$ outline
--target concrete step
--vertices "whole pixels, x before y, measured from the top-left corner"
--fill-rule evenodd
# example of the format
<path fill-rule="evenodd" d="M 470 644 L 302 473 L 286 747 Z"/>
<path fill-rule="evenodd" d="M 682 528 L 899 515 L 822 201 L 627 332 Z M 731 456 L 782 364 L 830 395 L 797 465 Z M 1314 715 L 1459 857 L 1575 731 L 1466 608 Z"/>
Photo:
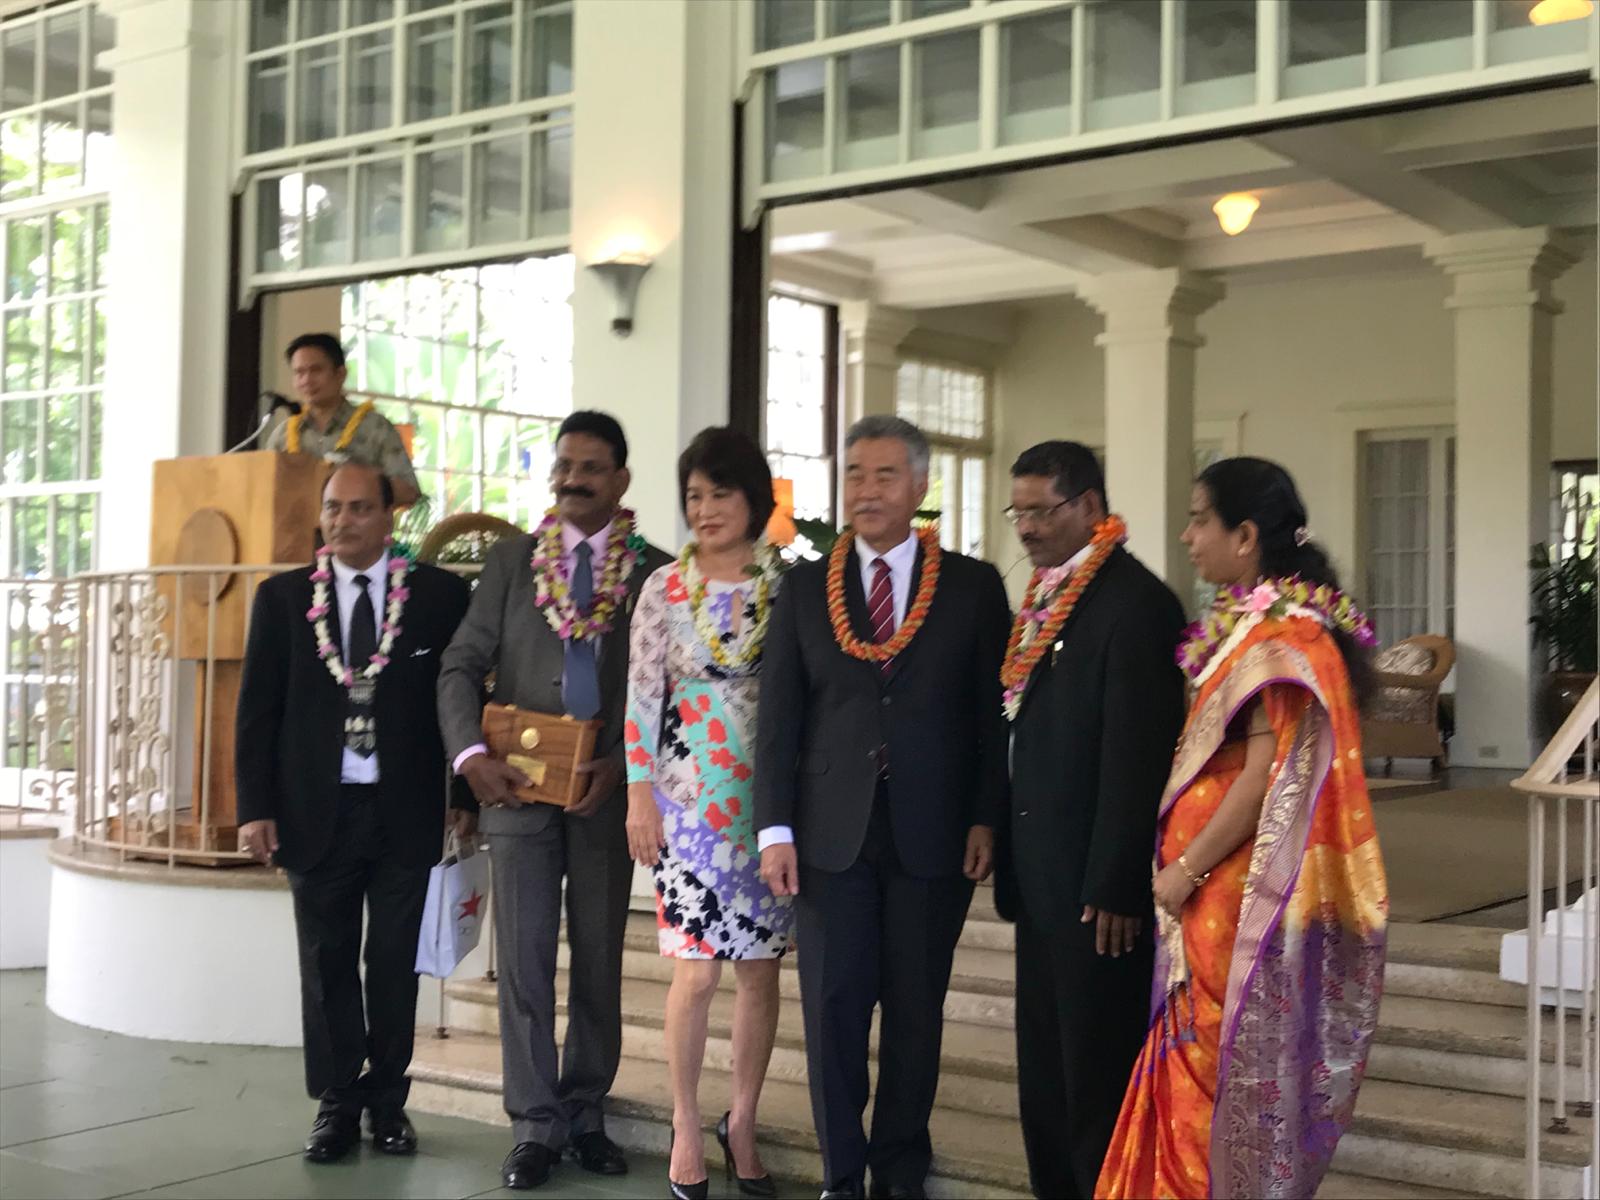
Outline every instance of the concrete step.
<path fill-rule="evenodd" d="M 935 1155 L 928 1191 L 938 1197 L 987 1197 L 1004 1200 L 1028 1195 L 1020 1132 L 1016 1120 L 940 1108 L 934 1112 L 931 1129 Z M 419 1111 L 465 1117 L 505 1126 L 500 1095 L 500 1050 L 498 1040 L 481 1035 L 458 1033 L 442 1041 L 420 1030 L 411 1071 L 413 1083 L 408 1104 Z M 660 1154 L 666 1151 L 671 1119 L 671 1087 L 665 1063 L 629 1057 L 624 1059 L 608 1103 L 607 1132 L 626 1148 Z M 769 1077 L 763 1091 L 758 1132 L 765 1166 L 781 1178 L 814 1180 L 821 1177 L 821 1166 L 807 1091 L 801 1083 Z M 702 1078 L 701 1103 L 708 1131 L 728 1105 L 732 1077 L 708 1064 Z"/>
<path fill-rule="evenodd" d="M 1325 1177 L 1316 1194 L 1316 1200 L 1483 1200 L 1478 1194 L 1455 1190 L 1442 1190 L 1431 1187 L 1330 1171 Z"/>
<path fill-rule="evenodd" d="M 1524 1154 L 1524 1106 L 1521 1099 L 1368 1078 L 1362 1085 L 1353 1124 L 1339 1146 L 1333 1166 L 1342 1173 L 1492 1196 L 1514 1196 L 1523 1194 Z M 1539 1195 L 1557 1200 L 1571 1200 L 1581 1194 L 1591 1121 L 1573 1118 L 1573 1133 L 1541 1135 L 1542 1170 Z"/>
<path fill-rule="evenodd" d="M 1501 930 L 1475 926 L 1392 922 L 1387 930 L 1387 962 L 1467 969 L 1498 977 Z"/>

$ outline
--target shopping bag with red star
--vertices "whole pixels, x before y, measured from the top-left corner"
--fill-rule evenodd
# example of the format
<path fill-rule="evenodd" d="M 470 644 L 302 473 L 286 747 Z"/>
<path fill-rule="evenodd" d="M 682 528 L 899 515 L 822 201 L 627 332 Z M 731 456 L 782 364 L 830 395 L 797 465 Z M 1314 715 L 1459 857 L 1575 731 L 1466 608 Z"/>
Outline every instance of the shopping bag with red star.
<path fill-rule="evenodd" d="M 417 973 L 446 979 L 478 943 L 487 906 L 489 886 L 489 861 L 487 853 L 476 853 L 470 843 L 465 843 L 431 869 L 415 965 Z"/>

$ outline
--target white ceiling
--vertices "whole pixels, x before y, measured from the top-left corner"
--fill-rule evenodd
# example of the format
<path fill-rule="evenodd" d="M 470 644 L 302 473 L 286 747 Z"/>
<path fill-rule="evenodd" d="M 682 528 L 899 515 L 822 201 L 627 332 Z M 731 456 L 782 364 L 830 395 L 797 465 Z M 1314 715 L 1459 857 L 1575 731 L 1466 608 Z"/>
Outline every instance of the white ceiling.
<path fill-rule="evenodd" d="M 974 304 L 1012 305 L 1075 293 L 1093 275 L 1156 266 L 1182 266 L 1241 281 L 1417 266 L 1423 243 L 1436 236 L 1498 227 L 1547 225 L 1587 231 L 1596 221 L 1596 87 L 1589 84 L 1548 91 L 997 174 L 993 177 L 785 207 L 770 214 L 774 282 L 835 300 L 870 299 L 896 308 L 925 309 Z M 1251 191 L 1262 203 L 1250 228 L 1236 238 L 1223 235 L 1210 208 L 1227 191 Z"/>

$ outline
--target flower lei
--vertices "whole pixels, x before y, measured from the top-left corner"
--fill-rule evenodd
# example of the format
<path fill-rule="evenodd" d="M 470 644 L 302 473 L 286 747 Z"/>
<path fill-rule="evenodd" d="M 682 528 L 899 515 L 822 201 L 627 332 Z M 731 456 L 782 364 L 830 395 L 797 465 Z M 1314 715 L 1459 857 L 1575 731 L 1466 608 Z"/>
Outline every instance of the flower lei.
<path fill-rule="evenodd" d="M 1127 539 L 1127 525 L 1120 516 L 1112 515 L 1097 524 L 1089 544 L 1090 552 L 1078 569 L 1070 574 L 1062 587 L 1060 568 L 1047 571 L 1035 570 L 1030 579 L 1023 603 L 1013 623 L 1000 674 L 1003 691 L 1003 709 L 1008 720 L 1016 720 L 1028 679 L 1071 615 L 1083 593 L 1115 548 Z M 1054 598 L 1046 605 L 1043 600 L 1055 588 Z"/>
<path fill-rule="evenodd" d="M 333 449 L 334 454 L 347 450 L 362 422 L 374 409 L 374 403 L 369 401 L 358 406 L 341 433 Z M 286 428 L 286 450 L 291 453 L 299 453 L 301 448 L 301 430 L 305 415 L 301 413 L 290 416 Z"/>
<path fill-rule="evenodd" d="M 628 596 L 628 583 L 646 544 L 634 531 L 634 511 L 620 508 L 611 523 L 600 580 L 589 609 L 581 613 L 572 597 L 570 583 L 563 561 L 565 552 L 558 509 L 551 507 L 535 531 L 533 552 L 530 562 L 535 582 L 535 605 L 542 610 L 551 629 L 563 640 L 585 640 L 597 638 L 611 631 L 615 612 Z"/>
<path fill-rule="evenodd" d="M 737 670 L 749 666 L 759 658 L 769 622 L 771 607 L 771 581 L 780 573 L 781 567 L 776 550 L 763 538 L 757 543 L 755 561 L 748 571 L 756 580 L 753 600 L 755 608 L 754 619 L 746 623 L 739 636 L 731 645 L 717 629 L 705 603 L 709 584 L 696 563 L 696 543 L 687 543 L 680 555 L 677 568 L 680 580 L 686 585 L 695 631 L 717 665 L 728 670 Z"/>
<path fill-rule="evenodd" d="M 1203 683 L 1256 626 L 1265 620 L 1296 616 L 1312 618 L 1330 630 L 1342 630 L 1360 645 L 1369 648 L 1377 644 L 1377 635 L 1371 620 L 1348 596 L 1327 584 L 1314 586 L 1295 576 L 1264 580 L 1253 587 L 1237 585 L 1219 590 L 1210 613 L 1187 628 L 1177 650 L 1177 663 L 1196 686 Z"/>
<path fill-rule="evenodd" d="M 839 534 L 829 555 L 826 588 L 828 612 L 836 642 L 845 653 L 860 660 L 882 664 L 902 652 L 920 629 L 930 608 L 940 573 L 942 553 L 937 530 L 930 526 L 916 531 L 925 556 L 918 588 L 903 622 L 885 643 L 866 642 L 855 635 L 850 625 L 845 599 L 844 570 L 854 535 L 848 527 Z"/>
<path fill-rule="evenodd" d="M 353 688 L 357 680 L 356 673 L 344 664 L 339 653 L 339 642 L 330 628 L 328 619 L 333 610 L 328 587 L 333 578 L 331 551 L 324 547 L 317 551 L 315 568 L 310 577 L 313 583 L 312 606 L 306 611 L 306 618 L 312 624 L 319 654 L 335 681 L 348 689 Z M 406 557 L 390 552 L 384 621 L 380 630 L 378 648 L 358 677 L 368 681 L 374 680 L 389 662 L 393 644 L 401 631 L 400 618 L 410 593 L 403 581 L 412 564 Z"/>

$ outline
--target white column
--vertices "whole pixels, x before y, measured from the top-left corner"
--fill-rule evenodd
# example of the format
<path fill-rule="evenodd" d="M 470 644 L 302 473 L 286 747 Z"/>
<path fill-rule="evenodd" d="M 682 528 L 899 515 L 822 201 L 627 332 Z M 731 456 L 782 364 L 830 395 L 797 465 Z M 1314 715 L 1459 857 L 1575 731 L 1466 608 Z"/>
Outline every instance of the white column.
<path fill-rule="evenodd" d="M 152 461 L 165 457 L 219 452 L 222 447 L 227 323 L 233 297 L 229 294 L 231 129 L 234 89 L 226 58 L 234 23 L 246 12 L 245 6 L 202 0 L 101 0 L 101 9 L 117 20 L 116 47 L 101 60 L 111 71 L 115 147 L 110 187 L 111 233 L 107 372 L 103 432 L 104 495 L 99 516 L 99 555 L 102 568 L 141 566 L 148 562 Z"/>
<path fill-rule="evenodd" d="M 1519 768 L 1532 761 L 1531 713 L 1535 671 L 1530 648 L 1530 546 L 1548 540 L 1553 318 L 1562 310 L 1552 295 L 1552 285 L 1578 255 L 1547 228 L 1499 230 L 1441 238 L 1427 245 L 1426 252 L 1450 276 L 1453 286 L 1447 305 L 1455 314 L 1455 393 L 1457 434 L 1456 565 L 1457 723 L 1450 756 L 1457 764 Z"/>
<path fill-rule="evenodd" d="M 622 421 L 630 441 L 634 481 L 630 497 L 646 535 L 665 548 L 679 545 L 683 534 L 676 477 L 676 456 L 698 429 L 727 422 L 732 208 L 732 128 L 736 5 L 677 0 L 577 7 L 573 66 L 577 85 L 572 176 L 572 247 L 579 263 L 573 301 L 573 407 L 605 409 Z M 586 266 L 622 251 L 644 252 L 654 263 L 641 282 L 632 336 L 620 338 L 611 332 L 612 294 Z"/>
<path fill-rule="evenodd" d="M 1095 341 L 1105 352 L 1106 452 L 1107 488 L 1112 507 L 1128 521 L 1130 548 L 1187 601 L 1193 572 L 1178 539 L 1186 522 L 1193 475 L 1195 354 L 1204 341 L 1196 331 L 1197 317 L 1224 296 L 1224 287 L 1213 278 L 1177 269 L 1156 269 L 1099 276 L 1083 292 L 1083 298 L 1105 317 L 1105 330 Z"/>
<path fill-rule="evenodd" d="M 915 326 L 915 319 L 905 312 L 866 301 L 849 301 L 840 305 L 840 326 L 843 343 L 844 370 L 841 438 L 849 425 L 866 415 L 892 415 L 896 412 L 900 344 Z"/>

